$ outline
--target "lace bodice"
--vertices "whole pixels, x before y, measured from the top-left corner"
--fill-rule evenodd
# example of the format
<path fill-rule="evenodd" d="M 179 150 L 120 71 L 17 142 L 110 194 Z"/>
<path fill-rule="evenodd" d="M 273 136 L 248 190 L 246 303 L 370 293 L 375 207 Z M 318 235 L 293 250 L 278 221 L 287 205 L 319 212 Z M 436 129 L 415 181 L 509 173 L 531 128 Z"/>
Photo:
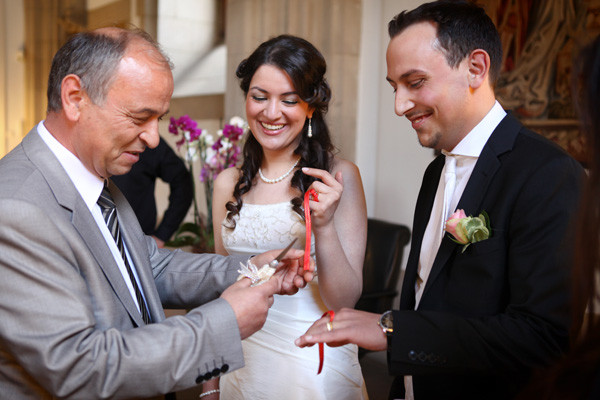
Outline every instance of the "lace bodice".
<path fill-rule="evenodd" d="M 223 225 L 222 232 L 222 238 L 225 249 L 231 254 L 239 254 L 254 255 L 268 250 L 284 248 L 295 238 L 297 238 L 294 248 L 304 249 L 306 233 L 304 219 L 293 210 L 290 201 L 272 204 L 260 205 L 244 203 L 239 214 L 235 217 L 236 227 L 232 230 Z M 314 257 L 314 235 L 312 239 L 311 253 Z"/>

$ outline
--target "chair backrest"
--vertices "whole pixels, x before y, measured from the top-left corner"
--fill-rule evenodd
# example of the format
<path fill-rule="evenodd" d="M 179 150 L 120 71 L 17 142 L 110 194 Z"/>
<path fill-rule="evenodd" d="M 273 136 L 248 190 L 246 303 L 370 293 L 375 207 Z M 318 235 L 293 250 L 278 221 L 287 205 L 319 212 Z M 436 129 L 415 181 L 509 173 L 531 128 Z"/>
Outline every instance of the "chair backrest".
<path fill-rule="evenodd" d="M 356 309 L 377 313 L 381 313 L 392 308 L 394 299 L 398 294 L 397 287 L 405 247 L 410 241 L 410 229 L 404 225 L 368 218 L 367 243 L 363 270 L 363 290 L 360 298 L 356 305 Z"/>

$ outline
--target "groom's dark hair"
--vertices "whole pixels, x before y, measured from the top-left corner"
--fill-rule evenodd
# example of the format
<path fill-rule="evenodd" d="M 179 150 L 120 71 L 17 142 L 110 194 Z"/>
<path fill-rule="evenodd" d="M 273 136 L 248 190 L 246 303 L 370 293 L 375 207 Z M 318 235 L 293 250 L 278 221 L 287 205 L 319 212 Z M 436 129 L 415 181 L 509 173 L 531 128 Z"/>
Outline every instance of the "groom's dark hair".
<path fill-rule="evenodd" d="M 499 77 L 502 61 L 502 44 L 497 30 L 493 22 L 481 7 L 466 1 L 458 1 L 443 0 L 423 4 L 415 9 L 410 11 L 405 10 L 394 17 L 388 24 L 388 33 L 392 39 L 408 27 L 421 22 L 432 22 L 437 28 L 437 38 L 439 42 L 440 49 L 444 54 L 448 64 L 451 68 L 456 68 L 464 58 L 477 49 L 481 49 L 487 52 L 490 58 L 490 67 L 489 72 L 490 82 L 493 86 Z"/>

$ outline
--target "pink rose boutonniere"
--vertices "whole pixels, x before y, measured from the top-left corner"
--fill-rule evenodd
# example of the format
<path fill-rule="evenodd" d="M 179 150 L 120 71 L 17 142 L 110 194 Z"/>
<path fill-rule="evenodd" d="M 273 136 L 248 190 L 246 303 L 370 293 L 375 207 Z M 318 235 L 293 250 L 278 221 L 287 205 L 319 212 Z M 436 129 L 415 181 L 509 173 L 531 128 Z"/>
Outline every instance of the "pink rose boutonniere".
<path fill-rule="evenodd" d="M 488 214 L 483 210 L 478 217 L 467 217 L 463 209 L 458 209 L 449 217 L 445 224 L 445 230 L 452 235 L 451 239 L 455 242 L 464 245 L 462 251 L 463 253 L 470 244 L 485 240 L 489 238 L 491 234 L 491 228 Z"/>

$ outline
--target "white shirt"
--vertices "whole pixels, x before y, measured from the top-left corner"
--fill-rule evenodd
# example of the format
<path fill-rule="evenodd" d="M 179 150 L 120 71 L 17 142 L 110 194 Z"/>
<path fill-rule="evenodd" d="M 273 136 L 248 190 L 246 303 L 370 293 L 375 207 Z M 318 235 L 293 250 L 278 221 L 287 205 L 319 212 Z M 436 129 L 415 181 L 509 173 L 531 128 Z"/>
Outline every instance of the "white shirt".
<path fill-rule="evenodd" d="M 100 207 L 97 203 L 99 197 L 103 189 L 104 184 L 104 180 L 91 173 L 76 156 L 64 147 L 47 129 L 44 125 L 44 120 L 37 125 L 37 132 L 56 157 L 64 169 L 79 193 L 91 213 L 107 244 L 116 262 L 133 299 L 139 310 L 139 308 L 134 289 L 123 259 L 114 239 L 107 226 L 102 214 Z M 143 292 L 135 266 L 129 254 L 125 241 L 123 241 L 125 252 L 139 288 L 143 297 Z"/>

